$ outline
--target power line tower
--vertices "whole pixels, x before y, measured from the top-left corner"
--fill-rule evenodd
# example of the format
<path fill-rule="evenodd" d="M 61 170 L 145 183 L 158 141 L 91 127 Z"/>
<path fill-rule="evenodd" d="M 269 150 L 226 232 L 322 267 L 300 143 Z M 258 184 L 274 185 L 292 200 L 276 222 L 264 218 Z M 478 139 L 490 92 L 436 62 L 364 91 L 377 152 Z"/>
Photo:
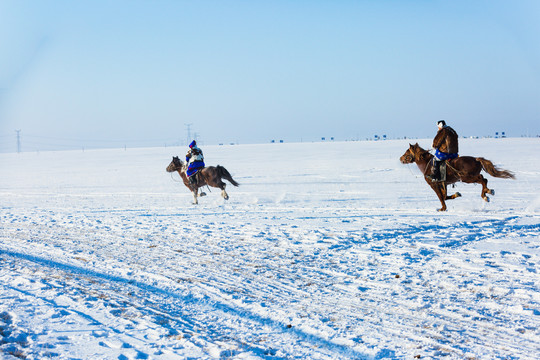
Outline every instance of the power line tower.
<path fill-rule="evenodd" d="M 186 128 L 187 128 L 187 132 L 186 145 L 188 145 L 191 141 L 192 140 L 191 137 L 191 126 L 194 124 L 190 123 L 189 124 L 185 124 Z"/>
<path fill-rule="evenodd" d="M 20 153 L 21 151 L 21 145 L 20 134 L 21 130 L 16 130 L 17 136 L 17 153 Z"/>

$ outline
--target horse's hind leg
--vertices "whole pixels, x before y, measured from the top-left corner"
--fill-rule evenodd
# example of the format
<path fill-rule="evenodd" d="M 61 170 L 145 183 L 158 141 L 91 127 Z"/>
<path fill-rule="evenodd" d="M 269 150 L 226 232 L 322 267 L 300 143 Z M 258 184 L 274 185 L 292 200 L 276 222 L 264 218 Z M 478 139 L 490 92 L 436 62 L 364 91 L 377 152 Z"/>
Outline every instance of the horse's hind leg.
<path fill-rule="evenodd" d="M 480 176 L 480 182 L 482 185 L 482 199 L 483 199 L 488 202 L 489 202 L 489 198 L 487 197 L 488 193 L 490 195 L 495 195 L 495 190 L 487 188 L 487 179 L 481 175 Z"/>
<path fill-rule="evenodd" d="M 219 185 L 219 189 L 220 187 L 222 191 L 221 193 L 221 196 L 226 200 L 230 199 L 229 198 L 229 197 L 225 189 L 226 185 L 225 183 L 221 181 Z"/>
<path fill-rule="evenodd" d="M 482 190 L 481 197 L 487 202 L 491 201 L 487 195 L 488 194 L 493 195 L 495 194 L 494 190 L 489 189 L 487 186 L 488 180 L 481 175 L 480 176 L 479 174 L 478 179 L 476 182 L 481 184 L 482 186 Z"/>

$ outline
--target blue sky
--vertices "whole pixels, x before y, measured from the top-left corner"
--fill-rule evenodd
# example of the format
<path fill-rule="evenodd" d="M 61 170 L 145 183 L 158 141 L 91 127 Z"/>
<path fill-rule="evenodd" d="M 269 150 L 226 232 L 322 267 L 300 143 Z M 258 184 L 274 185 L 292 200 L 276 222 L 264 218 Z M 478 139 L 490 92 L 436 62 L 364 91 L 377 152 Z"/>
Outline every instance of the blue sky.
<path fill-rule="evenodd" d="M 376 134 L 397 137 L 434 137 L 436 120 L 445 119 L 463 136 L 483 136 L 505 131 L 509 136 L 540 135 L 540 1 L 123 1 L 47 1 L 3 0 L 0 9 L 0 151 L 14 151 L 15 130 L 20 130 L 24 150 L 77 147 L 159 146 L 186 142 L 186 123 L 204 144 L 267 142 L 271 140 L 312 141 L 324 137 L 345 140 L 370 138 Z"/>

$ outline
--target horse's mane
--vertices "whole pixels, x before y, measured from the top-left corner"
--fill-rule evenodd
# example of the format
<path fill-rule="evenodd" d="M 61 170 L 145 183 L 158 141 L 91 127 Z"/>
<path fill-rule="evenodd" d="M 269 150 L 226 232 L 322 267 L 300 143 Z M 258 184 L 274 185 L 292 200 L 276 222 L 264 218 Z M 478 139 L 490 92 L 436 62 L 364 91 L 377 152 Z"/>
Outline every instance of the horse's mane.
<path fill-rule="evenodd" d="M 184 165 L 182 161 L 178 156 L 174 156 L 176 157 L 173 157 L 173 161 L 175 164 L 176 166 L 177 162 L 180 166 L 183 166 Z"/>
<path fill-rule="evenodd" d="M 180 170 L 184 170 L 187 166 L 187 163 L 184 163 L 178 156 L 174 156 L 173 158 L 173 162 L 176 167 Z"/>
<path fill-rule="evenodd" d="M 432 158 L 433 156 L 429 151 L 424 149 L 417 143 L 416 144 L 412 146 L 415 148 L 415 154 L 418 158 L 424 160 L 428 160 Z"/>

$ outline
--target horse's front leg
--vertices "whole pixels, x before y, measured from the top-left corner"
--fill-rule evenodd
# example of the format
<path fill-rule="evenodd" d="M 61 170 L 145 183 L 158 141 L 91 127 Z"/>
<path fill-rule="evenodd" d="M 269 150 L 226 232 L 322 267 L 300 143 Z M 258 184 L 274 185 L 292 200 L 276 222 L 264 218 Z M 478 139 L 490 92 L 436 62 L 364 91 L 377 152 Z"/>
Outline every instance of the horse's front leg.
<path fill-rule="evenodd" d="M 431 186 L 434 191 L 438 197 L 440 201 L 442 206 L 438 211 L 446 211 L 447 209 L 445 202 L 446 196 L 446 184 L 444 183 L 432 183 Z"/>
<path fill-rule="evenodd" d="M 456 193 L 450 196 L 448 196 L 447 195 L 446 200 L 449 200 L 457 198 L 463 196 L 458 192 L 456 192 Z"/>
<path fill-rule="evenodd" d="M 194 198 L 193 204 L 196 205 L 198 204 L 198 189 L 197 187 L 193 187 L 192 189 L 192 193 Z"/>
<path fill-rule="evenodd" d="M 458 192 L 454 193 L 453 195 L 449 196 L 447 194 L 446 199 L 447 200 L 449 200 L 457 198 L 463 196 Z"/>

